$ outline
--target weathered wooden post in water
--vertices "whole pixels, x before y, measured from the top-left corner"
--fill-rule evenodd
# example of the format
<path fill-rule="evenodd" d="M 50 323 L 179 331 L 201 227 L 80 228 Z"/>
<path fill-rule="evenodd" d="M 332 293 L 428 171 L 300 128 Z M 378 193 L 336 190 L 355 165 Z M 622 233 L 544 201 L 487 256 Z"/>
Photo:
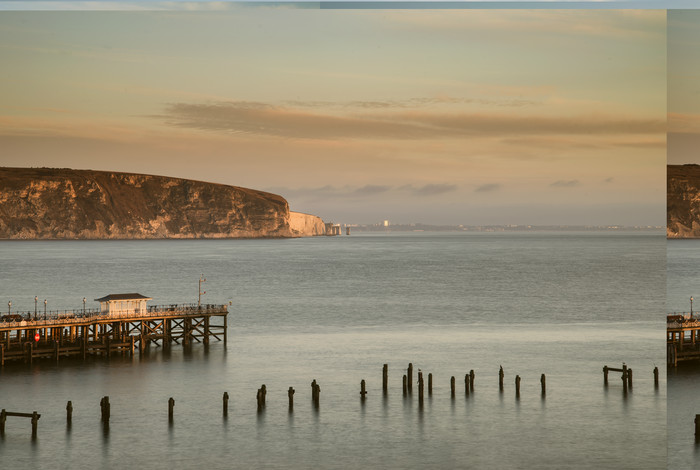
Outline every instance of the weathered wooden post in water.
<path fill-rule="evenodd" d="M 428 376 L 428 394 L 431 395 L 432 395 L 432 384 L 433 382 L 432 373 L 429 373 Z"/>
<path fill-rule="evenodd" d="M 424 390 L 424 383 L 422 371 L 421 372 L 419 368 L 418 375 L 418 380 L 419 398 L 419 402 L 421 406 L 423 404 Z"/>
<path fill-rule="evenodd" d="M 383 367 L 382 378 L 383 376 L 382 382 L 383 390 L 383 394 L 387 396 L 388 390 L 388 364 L 384 364 Z"/>
<path fill-rule="evenodd" d="M 544 373 L 543 373 L 540 380 L 541 382 L 541 392 L 543 396 L 546 394 L 546 378 Z"/>
<path fill-rule="evenodd" d="M 456 377 L 452 376 L 450 381 L 451 387 L 451 397 L 454 398 L 455 396 L 455 378 Z"/>
<path fill-rule="evenodd" d="M 68 401 L 67 404 L 66 409 L 67 414 L 66 416 L 67 420 L 67 424 L 69 427 L 72 423 L 72 414 L 73 410 L 72 401 Z"/>
<path fill-rule="evenodd" d="M 224 392 L 223 395 L 223 416 L 226 417 L 228 416 L 228 406 L 229 396 L 228 392 Z"/>
<path fill-rule="evenodd" d="M 700 414 L 696 414 L 695 417 L 695 440 L 696 442 L 700 442 Z M 0 431 L 4 430 L 4 423 L 1 417 L 0 419 L 0 423 L 3 423 L 3 424 L 0 424 Z"/>
<path fill-rule="evenodd" d="M 609 369 L 607 365 L 603 367 L 604 379 L 604 385 L 607 386 L 608 384 L 608 369 Z"/>
<path fill-rule="evenodd" d="M 32 439 L 36 439 L 37 435 L 37 429 L 39 416 L 37 412 L 33 411 L 31 420 L 32 430 Z"/>
<path fill-rule="evenodd" d="M 468 396 L 469 396 L 470 390 L 470 385 L 471 381 L 470 376 L 471 375 L 467 374 L 465 376 L 465 395 Z"/>
<path fill-rule="evenodd" d="M 108 396 L 104 396 L 101 400 L 100 404 L 101 408 L 101 420 L 106 424 L 108 424 L 110 417 L 110 407 L 109 398 Z"/>
<path fill-rule="evenodd" d="M 500 366 L 499 373 L 499 390 L 502 392 L 504 389 L 504 383 L 503 385 L 504 377 L 504 371 L 502 367 L 503 366 Z"/>
<path fill-rule="evenodd" d="M 294 388 L 290 386 L 288 390 L 289 406 L 289 412 L 292 412 L 293 410 L 293 397 L 295 392 Z"/>
<path fill-rule="evenodd" d="M 474 389 L 474 383 L 475 373 L 473 369 L 471 369 L 469 374 L 470 376 L 470 390 L 473 391 Z"/>
<path fill-rule="evenodd" d="M 256 397 L 257 401 L 257 409 L 258 411 L 262 411 L 265 406 L 265 404 L 266 386 L 263 384 L 260 389 L 258 389 Z"/>
<path fill-rule="evenodd" d="M 5 429 L 6 415 L 6 411 L 7 410 L 3 409 L 0 412 L 0 436 L 4 436 Z M 696 417 L 696 422 L 698 421 Z"/>
<path fill-rule="evenodd" d="M 659 372 L 658 367 L 655 367 L 653 371 L 654 378 L 654 382 L 655 388 L 658 388 L 659 382 Z"/>
<path fill-rule="evenodd" d="M 633 387 L 633 383 L 632 374 L 633 372 L 631 368 L 629 368 L 628 370 L 627 368 L 628 387 L 631 390 Z"/>
<path fill-rule="evenodd" d="M 412 394 L 412 386 L 413 368 L 413 364 L 409 362 L 408 366 L 407 375 L 408 392 Z"/>
<path fill-rule="evenodd" d="M 628 379 L 627 374 L 628 372 L 626 364 L 623 363 L 622 372 L 622 377 L 621 377 L 623 384 L 623 392 L 627 394 L 628 386 Z"/>
<path fill-rule="evenodd" d="M 174 405 L 175 401 L 171 396 L 168 401 L 168 415 L 169 423 L 173 423 Z"/>
<path fill-rule="evenodd" d="M 519 398 L 520 394 L 520 385 L 521 379 L 519 375 L 516 375 L 515 380 L 516 398 Z"/>
<path fill-rule="evenodd" d="M 403 396 L 406 396 L 407 394 L 407 377 L 404 373 L 403 378 Z"/>
<path fill-rule="evenodd" d="M 361 399 L 364 403 L 366 396 L 367 393 L 366 388 L 366 383 L 364 379 L 362 379 L 361 382 L 361 392 L 360 390 Z"/>
<path fill-rule="evenodd" d="M 315 407 L 317 408 L 319 407 L 320 391 L 320 387 L 317 383 L 315 379 L 314 379 L 311 385 L 312 387 L 312 400 Z"/>

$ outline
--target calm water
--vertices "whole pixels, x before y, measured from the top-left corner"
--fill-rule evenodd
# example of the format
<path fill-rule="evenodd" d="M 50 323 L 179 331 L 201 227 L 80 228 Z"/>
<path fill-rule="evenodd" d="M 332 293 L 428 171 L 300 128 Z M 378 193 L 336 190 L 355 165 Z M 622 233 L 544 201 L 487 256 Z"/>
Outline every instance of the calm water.
<path fill-rule="evenodd" d="M 694 437 L 695 426 L 694 421 L 695 415 L 700 413 L 700 366 L 691 364 L 682 364 L 675 368 L 668 368 L 668 452 L 669 468 L 696 468 L 700 463 L 700 446 L 695 444 Z M 667 312 L 690 312 L 690 296 L 700 300 L 700 240 L 668 240 L 668 257 Z M 700 304 L 694 302 L 693 309 L 695 313 Z"/>
<path fill-rule="evenodd" d="M 77 363 L 6 366 L 0 373 L 0 408 L 42 412 L 37 442 L 31 442 L 29 420 L 8 419 L 6 437 L 0 441 L 0 458 L 18 468 L 173 468 L 311 468 L 664 468 L 666 464 L 666 404 L 664 324 L 666 242 L 663 233 L 355 234 L 347 237 L 283 240 L 0 242 L 0 306 L 12 299 L 13 310 L 34 310 L 34 296 L 48 300 L 50 309 L 81 309 L 83 296 L 91 300 L 110 293 L 136 292 L 153 297 L 153 303 L 194 302 L 201 272 L 207 277 L 205 302 L 232 302 L 228 348 L 215 341 L 208 350 L 195 346 L 189 354 L 174 346 L 171 353 Z M 417 396 L 402 398 L 401 379 L 408 362 L 434 376 L 434 391 L 420 409 Z M 603 387 L 602 366 L 619 366 L 624 361 L 636 371 L 633 391 L 624 396 L 618 376 L 612 373 L 609 387 Z M 108 434 L 101 429 L 99 401 L 109 394 L 112 414 Z M 255 393 L 263 382 L 267 387 L 267 410 L 257 414 Z M 320 410 L 314 410 L 310 401 L 312 379 L 321 385 Z M 475 393 L 464 397 L 464 375 L 475 369 Z M 389 363 L 389 396 L 381 396 L 381 368 Z M 221 418 L 221 396 L 227 390 L 231 397 L 228 420 Z M 74 403 L 72 429 L 65 428 L 65 401 Z M 296 388 L 294 413 L 287 413 L 287 388 Z M 168 427 L 167 399 L 175 398 L 175 422 Z M 662 371 L 661 387 L 654 389 L 652 371 L 657 364 Z M 368 400 L 359 402 L 360 380 L 367 379 Z M 499 364 L 505 369 L 505 393 L 498 392 Z M 514 399 L 514 375 L 522 376 L 520 400 Z M 547 396 L 540 397 L 540 374 L 547 374 Z M 457 378 L 457 397 L 450 400 L 449 378 Z"/>

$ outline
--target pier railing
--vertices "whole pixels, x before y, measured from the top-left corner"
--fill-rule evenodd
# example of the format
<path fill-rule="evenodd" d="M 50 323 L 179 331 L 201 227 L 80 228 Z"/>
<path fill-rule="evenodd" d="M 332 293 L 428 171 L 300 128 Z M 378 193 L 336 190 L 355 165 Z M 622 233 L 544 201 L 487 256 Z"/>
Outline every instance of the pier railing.
<path fill-rule="evenodd" d="M 62 324 L 81 323 L 115 319 L 130 319 L 147 318 L 155 316 L 180 316 L 208 314 L 219 314 L 228 312 L 228 304 L 171 304 L 151 306 L 144 310 L 138 311 L 127 311 L 116 313 L 109 313 L 96 309 L 53 311 L 45 313 L 23 312 L 0 316 L 0 328 L 33 326 L 40 327 Z M 17 318 L 10 319 L 6 317 L 21 317 L 21 320 Z"/>

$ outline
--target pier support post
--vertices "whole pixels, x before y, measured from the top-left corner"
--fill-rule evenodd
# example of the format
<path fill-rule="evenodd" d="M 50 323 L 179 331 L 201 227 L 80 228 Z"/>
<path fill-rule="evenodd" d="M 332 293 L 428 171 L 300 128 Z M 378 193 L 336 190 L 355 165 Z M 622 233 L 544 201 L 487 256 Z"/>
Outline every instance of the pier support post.
<path fill-rule="evenodd" d="M 289 412 L 292 412 L 293 410 L 293 405 L 294 399 L 293 397 L 295 392 L 294 388 L 290 386 L 288 390 L 289 408 Z"/>
<path fill-rule="evenodd" d="M 6 415 L 6 411 L 7 410 L 3 409 L 0 412 L 0 436 L 4 436 L 5 429 Z M 698 422 L 697 418 L 696 417 L 696 422 Z"/>
<path fill-rule="evenodd" d="M 500 366 L 499 373 L 499 389 L 502 393 L 504 389 L 504 371 L 502 367 L 503 366 Z"/>
<path fill-rule="evenodd" d="M 659 372 L 658 367 L 655 367 L 653 371 L 654 379 L 654 384 L 655 388 L 658 388 L 659 384 Z"/>
<path fill-rule="evenodd" d="M 695 440 L 696 442 L 700 442 L 700 414 L 696 414 L 695 417 Z M 3 423 L 1 416 L 0 418 L 0 431 L 4 430 L 4 421 Z"/>
<path fill-rule="evenodd" d="M 407 376 L 405 373 L 403 376 L 403 396 L 406 396 L 407 394 Z"/>
<path fill-rule="evenodd" d="M 407 375 L 408 392 L 412 394 L 412 386 L 413 368 L 413 364 L 409 362 L 408 366 Z"/>
<path fill-rule="evenodd" d="M 320 387 L 317 383 L 315 379 L 314 379 L 311 385 L 312 389 L 312 400 L 315 407 L 315 408 L 319 408 L 320 394 Z"/>
<path fill-rule="evenodd" d="M 210 317 L 207 315 L 204 320 L 204 336 L 203 340 L 205 345 L 209 345 L 210 328 L 209 323 L 210 325 Z"/>
<path fill-rule="evenodd" d="M 419 405 L 421 406 L 423 405 L 424 393 L 424 381 L 422 371 L 419 370 L 418 375 L 418 379 L 419 399 Z"/>
<path fill-rule="evenodd" d="M 39 419 L 37 411 L 33 411 L 31 420 L 32 430 L 32 439 L 36 439 L 37 435 L 38 419 Z"/>
<path fill-rule="evenodd" d="M 471 369 L 469 374 L 470 376 L 470 391 L 473 391 L 474 389 L 474 383 L 475 373 L 473 369 Z"/>
<path fill-rule="evenodd" d="M 175 401 L 171 396 L 168 401 L 168 415 L 169 423 L 173 423 L 174 407 Z"/>
<path fill-rule="evenodd" d="M 224 392 L 223 397 L 223 416 L 226 417 L 228 416 L 228 406 L 229 396 L 228 392 Z"/>
<path fill-rule="evenodd" d="M 4 361 L 5 346 L 6 345 L 2 344 L 0 346 L 0 366 L 4 366 L 4 365 L 5 359 Z M 8 335 L 9 337 L 9 332 Z"/>
<path fill-rule="evenodd" d="M 101 408 L 101 420 L 106 424 L 108 424 L 110 417 L 110 407 L 109 398 L 108 396 L 104 396 L 101 400 L 100 404 Z"/>
<path fill-rule="evenodd" d="M 432 373 L 429 373 L 428 376 L 428 392 L 429 396 L 432 395 L 432 388 L 433 380 Z"/>
<path fill-rule="evenodd" d="M 468 396 L 469 396 L 470 390 L 470 382 L 471 382 L 469 374 L 465 374 L 465 395 Z"/>
<path fill-rule="evenodd" d="M 541 391 L 543 397 L 546 393 L 546 378 L 544 373 L 543 373 L 540 380 L 541 382 Z"/>
<path fill-rule="evenodd" d="M 520 396 L 520 385 L 521 379 L 519 375 L 516 375 L 515 382 L 516 398 L 519 398 Z"/>
<path fill-rule="evenodd" d="M 383 366 L 382 379 L 382 384 L 383 394 L 387 396 L 388 390 L 388 364 L 384 364 Z"/>
<path fill-rule="evenodd" d="M 604 385 L 607 386 L 608 384 L 608 367 L 607 365 L 603 367 L 604 379 Z"/>
<path fill-rule="evenodd" d="M 72 401 L 68 401 L 66 407 L 66 414 L 67 424 L 69 427 L 72 423 L 72 414 L 73 410 Z"/>
<path fill-rule="evenodd" d="M 453 375 L 450 380 L 451 393 L 451 397 L 454 398 L 455 396 L 455 378 Z"/>
<path fill-rule="evenodd" d="M 628 384 L 628 388 L 631 390 L 633 387 L 633 372 L 631 368 L 627 369 Z"/>
<path fill-rule="evenodd" d="M 364 403 L 366 396 L 367 393 L 366 388 L 366 383 L 364 379 L 362 379 L 361 382 L 361 392 L 360 390 L 361 399 Z"/>
<path fill-rule="evenodd" d="M 628 376 L 627 378 L 628 371 L 627 367 L 624 363 L 622 369 L 623 369 L 621 378 L 623 382 L 623 392 L 627 394 L 628 386 Z"/>

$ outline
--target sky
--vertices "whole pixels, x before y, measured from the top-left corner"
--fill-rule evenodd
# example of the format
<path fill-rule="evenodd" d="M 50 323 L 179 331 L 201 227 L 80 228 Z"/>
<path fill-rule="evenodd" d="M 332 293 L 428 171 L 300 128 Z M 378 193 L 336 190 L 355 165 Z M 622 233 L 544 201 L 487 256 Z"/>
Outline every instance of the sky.
<path fill-rule="evenodd" d="M 670 10 L 668 16 L 668 164 L 700 163 L 700 106 L 700 11 L 692 10 Z"/>
<path fill-rule="evenodd" d="M 481 225 L 493 224 L 632 225 L 665 225 L 666 110 L 666 14 L 665 10 L 320 10 L 310 5 L 209 4 L 198 11 L 63 12 L 51 11 L 0 12 L 0 165 L 74 168 L 143 173 L 195 179 L 274 192 L 287 198 L 292 210 L 315 214 L 327 221 L 352 224 L 376 222 Z"/>

